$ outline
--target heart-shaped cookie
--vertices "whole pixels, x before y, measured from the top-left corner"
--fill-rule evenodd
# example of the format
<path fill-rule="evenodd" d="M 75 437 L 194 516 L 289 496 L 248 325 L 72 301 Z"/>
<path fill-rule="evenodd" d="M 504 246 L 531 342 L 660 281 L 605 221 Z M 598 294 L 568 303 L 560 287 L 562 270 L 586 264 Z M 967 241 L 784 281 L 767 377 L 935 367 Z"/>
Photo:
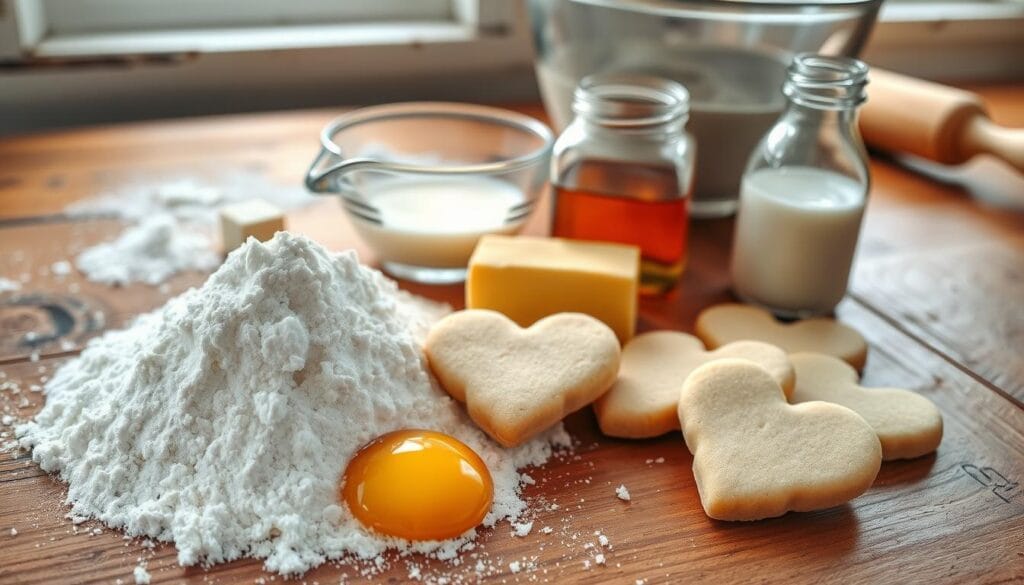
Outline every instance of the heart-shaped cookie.
<path fill-rule="evenodd" d="M 643 334 L 633 338 L 623 349 L 618 378 L 612 388 L 594 403 L 594 410 L 603 433 L 609 436 L 625 438 L 649 438 L 679 429 L 678 402 L 683 383 L 689 374 L 701 365 L 721 358 L 744 358 L 757 363 L 769 371 L 788 397 L 793 389 L 794 375 L 786 353 L 777 347 L 757 341 L 740 341 L 731 343 L 712 351 L 706 351 L 700 340 L 692 335 L 673 331 L 658 331 Z"/>
<path fill-rule="evenodd" d="M 444 389 L 455 399 L 465 403 L 472 420 L 498 442 L 507 447 L 516 446 L 555 424 L 569 414 L 591 403 L 608 389 L 615 380 L 619 368 L 620 348 L 614 332 L 598 319 L 579 313 L 560 313 L 541 319 L 525 330 L 500 313 L 487 310 L 466 310 L 446 316 L 432 328 L 425 343 L 425 352 L 431 367 Z"/>
<path fill-rule="evenodd" d="M 797 405 L 789 405 L 781 388 L 768 372 L 753 362 L 737 359 L 723 359 L 701 366 L 687 378 L 680 397 L 679 415 L 685 441 L 693 456 L 693 472 L 704 509 L 708 516 L 722 520 L 753 520 L 781 515 L 789 511 L 810 511 L 839 505 L 863 493 L 874 481 L 881 464 L 881 445 L 872 427 L 851 409 L 825 402 L 810 402 Z"/>
<path fill-rule="evenodd" d="M 803 352 L 823 353 L 841 358 L 860 371 L 866 362 L 868 347 L 863 337 L 855 330 L 830 318 L 812 318 L 789 323 L 778 322 L 767 310 L 745 304 L 727 303 L 707 308 L 698 315 L 695 325 L 695 333 L 709 349 L 714 349 L 731 342 L 741 340 L 756 340 L 776 345 L 788 353 Z"/>
<path fill-rule="evenodd" d="M 941 441 L 943 430 L 942 416 L 937 407 L 925 397 L 908 390 L 893 388 L 866 388 L 859 385 L 857 372 L 845 362 L 831 356 L 809 353 L 796 353 L 789 356 L 797 375 L 797 384 L 791 399 L 793 404 L 819 400 L 842 405 L 858 413 L 873 427 L 881 443 L 884 460 L 913 458 L 933 452 Z"/>

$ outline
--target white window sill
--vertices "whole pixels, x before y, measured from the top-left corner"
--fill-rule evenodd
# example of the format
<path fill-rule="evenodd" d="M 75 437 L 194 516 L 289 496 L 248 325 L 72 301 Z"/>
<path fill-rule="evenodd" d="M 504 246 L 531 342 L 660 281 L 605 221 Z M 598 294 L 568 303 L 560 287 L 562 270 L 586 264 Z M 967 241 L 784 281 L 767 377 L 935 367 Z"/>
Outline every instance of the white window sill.
<path fill-rule="evenodd" d="M 124 32 L 67 35 L 44 38 L 30 53 L 37 58 L 113 57 L 184 53 L 220 53 L 364 46 L 411 45 L 421 44 L 469 42 L 478 37 L 474 26 L 451 22 L 411 22 L 407 23 L 310 25 L 284 27 L 273 27 Z"/>
<path fill-rule="evenodd" d="M 885 3 L 869 43 L 862 57 L 871 65 L 922 77 L 949 82 L 1019 79 L 1024 73 L 1024 63 L 1020 58 L 1024 42 L 1024 2 L 925 2 L 921 3 Z"/>
<path fill-rule="evenodd" d="M 960 21 L 999 20 L 1011 18 L 1024 19 L 1024 3 L 1014 2 L 945 2 L 899 3 L 885 2 L 882 7 L 879 17 L 879 25 L 886 23 Z"/>

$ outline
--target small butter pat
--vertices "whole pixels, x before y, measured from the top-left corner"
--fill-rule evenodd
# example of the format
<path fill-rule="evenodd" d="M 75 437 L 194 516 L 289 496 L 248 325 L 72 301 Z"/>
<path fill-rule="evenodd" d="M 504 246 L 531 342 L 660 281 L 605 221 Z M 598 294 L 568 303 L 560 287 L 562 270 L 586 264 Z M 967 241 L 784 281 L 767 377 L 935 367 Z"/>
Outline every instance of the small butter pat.
<path fill-rule="evenodd" d="M 284 219 L 282 211 L 273 205 L 263 200 L 253 199 L 221 207 L 220 219 L 223 248 L 225 253 L 230 252 L 244 243 L 248 237 L 252 236 L 261 241 L 267 241 L 273 238 L 275 233 L 284 230 Z"/>
<path fill-rule="evenodd" d="M 604 322 L 616 333 L 621 344 L 633 337 L 635 329 L 640 258 L 639 249 L 633 246 L 556 239 L 489 235 L 481 238 L 470 260 L 466 286 L 466 306 L 473 309 L 490 309 L 503 313 L 521 326 L 527 327 L 542 318 L 559 312 L 578 312 L 590 315 Z"/>

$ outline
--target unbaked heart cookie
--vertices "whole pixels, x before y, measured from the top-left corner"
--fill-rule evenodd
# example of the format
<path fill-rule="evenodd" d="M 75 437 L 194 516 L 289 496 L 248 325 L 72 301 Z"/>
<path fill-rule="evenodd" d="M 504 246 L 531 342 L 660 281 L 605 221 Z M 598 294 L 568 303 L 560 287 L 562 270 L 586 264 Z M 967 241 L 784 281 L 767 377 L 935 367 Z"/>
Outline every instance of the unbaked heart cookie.
<path fill-rule="evenodd" d="M 882 451 L 877 435 L 864 419 L 848 408 L 821 401 L 789 405 L 779 385 L 766 370 L 749 360 L 723 359 L 701 366 L 686 379 L 680 398 L 679 413 L 684 439 L 693 456 L 693 472 L 704 509 L 708 516 L 722 520 L 753 520 L 778 516 L 790 511 L 808 511 L 833 507 L 860 495 L 870 487 L 880 468 Z"/>
<path fill-rule="evenodd" d="M 791 398 L 793 404 L 818 400 L 839 404 L 857 412 L 873 427 L 881 443 L 884 460 L 913 458 L 935 451 L 942 439 L 943 425 L 941 413 L 930 400 L 909 390 L 894 388 L 866 388 L 858 385 L 858 373 L 844 361 L 827 355 L 808 353 L 797 353 L 790 356 L 797 375 L 796 389 Z"/>
<path fill-rule="evenodd" d="M 863 367 L 867 357 L 868 346 L 863 337 L 855 330 L 830 318 L 814 318 L 788 323 L 779 322 L 768 311 L 750 305 L 727 303 L 707 308 L 698 315 L 695 325 L 695 333 L 711 350 L 731 342 L 741 340 L 756 340 L 776 345 L 789 353 L 802 352 L 822 353 L 839 357 L 860 371 Z"/>
<path fill-rule="evenodd" d="M 618 378 L 612 388 L 594 403 L 594 410 L 603 434 L 623 438 L 649 438 L 679 429 L 678 402 L 683 383 L 689 374 L 698 367 L 713 360 L 731 357 L 749 359 L 767 369 L 789 397 L 793 389 L 794 375 L 786 353 L 777 347 L 757 341 L 740 341 L 731 343 L 712 351 L 707 351 L 699 339 L 691 335 L 673 331 L 657 331 L 643 334 L 633 338 L 623 349 Z"/>
<path fill-rule="evenodd" d="M 555 424 L 569 414 L 591 403 L 608 389 L 614 381 L 619 370 L 620 348 L 614 332 L 598 319 L 579 313 L 560 313 L 541 319 L 525 330 L 500 313 L 488 310 L 466 310 L 446 316 L 432 328 L 425 343 L 425 352 L 431 367 L 444 389 L 455 399 L 466 404 L 469 415 L 485 432 L 505 447 L 516 446 Z"/>

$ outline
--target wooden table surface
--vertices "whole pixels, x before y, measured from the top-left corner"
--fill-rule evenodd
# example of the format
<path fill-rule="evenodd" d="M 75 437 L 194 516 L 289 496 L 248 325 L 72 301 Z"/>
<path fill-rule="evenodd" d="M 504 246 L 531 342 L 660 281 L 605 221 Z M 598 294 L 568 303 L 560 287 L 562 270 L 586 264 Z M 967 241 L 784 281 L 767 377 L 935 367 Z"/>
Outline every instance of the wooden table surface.
<path fill-rule="evenodd" d="M 872 160 L 874 182 L 850 294 L 837 311 L 840 319 L 860 330 L 871 343 L 864 383 L 910 387 L 935 401 L 945 417 L 945 437 L 936 455 L 884 464 L 873 488 L 849 505 L 747 524 L 710 521 L 701 510 L 691 471 L 691 458 L 678 433 L 645 442 L 602 438 L 589 410 L 570 416 L 566 425 L 580 442 L 575 454 L 529 472 L 539 481 L 525 490 L 527 499 L 559 503 L 559 510 L 534 509 L 534 531 L 524 538 L 513 537 L 507 523 L 480 536 L 478 553 L 501 568 L 489 581 L 668 583 L 831 582 L 999 583 L 1024 582 L 1024 221 L 1024 179 L 990 161 L 980 161 L 967 172 L 946 173 L 942 182 L 924 177 L 890 160 Z M 123 226 L 112 219 L 71 219 L 60 214 L 67 204 L 131 180 L 221 168 L 244 170 L 296 185 L 316 150 L 317 131 L 336 111 L 303 112 L 185 120 L 69 131 L 0 140 L 0 277 L 32 276 L 21 292 L 0 295 L 0 371 L 22 391 L 0 390 L 0 407 L 26 419 L 40 408 L 44 396 L 31 390 L 99 330 L 120 327 L 132 316 L 160 305 L 171 295 L 203 281 L 203 275 L 187 274 L 172 279 L 166 291 L 140 284 L 117 289 L 86 282 L 78 273 L 59 277 L 46 268 L 90 244 L 113 237 Z M 93 521 L 75 527 L 65 517 L 64 486 L 37 468 L 26 453 L 0 453 L 0 583 L 130 583 L 132 570 L 143 557 L 155 582 L 251 583 L 264 575 L 259 561 L 245 560 L 204 569 L 178 567 L 174 547 L 163 543 L 151 549 L 110 529 L 92 535 Z M 727 264 L 732 225 L 729 219 L 693 223 L 689 267 L 679 288 L 668 296 L 641 302 L 640 330 L 667 328 L 689 331 L 699 309 L 730 298 Z M 291 227 L 335 249 L 355 246 L 368 262 L 373 259 L 355 238 L 334 200 L 328 199 L 290 216 Z M 61 302 L 80 318 L 64 342 L 41 345 L 39 361 L 31 361 L 22 336 L 41 322 L 16 299 L 31 303 Z M 1024 127 L 1024 85 L 983 88 L 998 121 Z M 351 567 L 328 564 L 304 576 L 301 581 L 328 583 L 359 576 Z M 403 285 L 415 292 L 460 306 L 462 288 Z M 473 577 L 472 569 L 416 559 L 426 574 Z M 409 574 L 403 559 L 373 581 L 405 581 Z M 593 564 L 597 530 L 610 539 L 604 567 Z M 531 572 L 511 573 L 507 563 L 518 560 L 537 564 Z M 614 497 L 620 483 L 633 494 L 629 504 Z M 543 231 L 543 213 L 533 218 L 530 231 Z M 536 106 L 520 108 L 542 116 Z"/>

